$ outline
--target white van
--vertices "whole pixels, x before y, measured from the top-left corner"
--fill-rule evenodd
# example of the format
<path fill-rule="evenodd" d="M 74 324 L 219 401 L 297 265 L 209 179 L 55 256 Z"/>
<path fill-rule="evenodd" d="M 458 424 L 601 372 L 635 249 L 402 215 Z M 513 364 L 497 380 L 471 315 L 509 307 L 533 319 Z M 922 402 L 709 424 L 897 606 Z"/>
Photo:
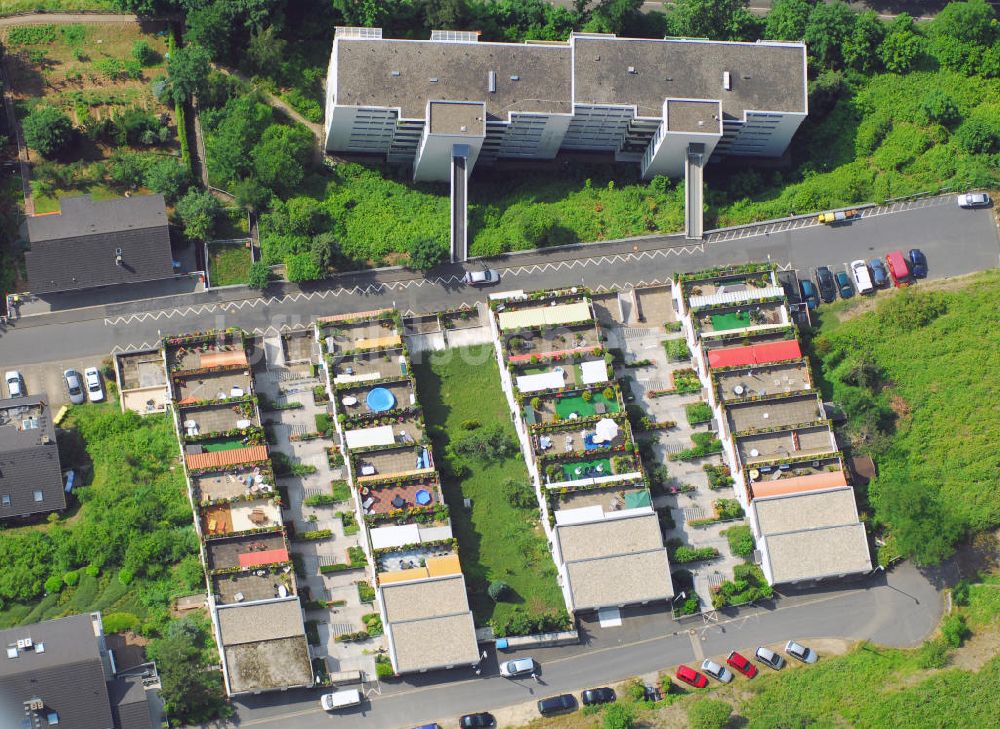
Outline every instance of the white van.
<path fill-rule="evenodd" d="M 361 692 L 357 689 L 346 689 L 326 694 L 321 697 L 321 707 L 326 711 L 357 706 L 362 703 L 362 697 Z"/>
<path fill-rule="evenodd" d="M 873 292 L 875 289 L 865 260 L 856 260 L 851 263 L 851 269 L 855 284 L 859 294 L 865 294 Z"/>

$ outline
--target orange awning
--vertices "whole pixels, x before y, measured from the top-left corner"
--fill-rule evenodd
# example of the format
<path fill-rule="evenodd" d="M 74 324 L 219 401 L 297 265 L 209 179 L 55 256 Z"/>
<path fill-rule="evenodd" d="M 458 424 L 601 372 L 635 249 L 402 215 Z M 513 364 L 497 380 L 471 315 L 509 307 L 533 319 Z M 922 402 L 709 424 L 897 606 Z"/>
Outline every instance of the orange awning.
<path fill-rule="evenodd" d="M 727 349 L 708 350 L 708 365 L 713 368 L 761 364 L 798 359 L 802 357 L 801 349 L 798 342 L 794 340 L 788 340 Z"/>
<path fill-rule="evenodd" d="M 751 483 L 751 498 L 757 498 L 804 493 L 816 490 L 847 486 L 846 476 L 843 471 L 839 470 L 835 472 L 827 472 L 772 481 L 760 481 Z"/>
<path fill-rule="evenodd" d="M 200 368 L 237 365 L 247 366 L 247 362 L 246 353 L 242 350 L 234 350 L 232 351 L 224 351 L 203 353 L 200 358 Z"/>
<path fill-rule="evenodd" d="M 186 455 L 186 464 L 188 469 L 221 468 L 240 464 L 261 462 L 268 459 L 267 447 L 262 445 L 234 449 Z"/>
<path fill-rule="evenodd" d="M 239 566 L 244 568 L 285 562 L 289 561 L 289 554 L 288 550 L 282 548 L 262 551 L 243 553 L 239 555 Z"/>

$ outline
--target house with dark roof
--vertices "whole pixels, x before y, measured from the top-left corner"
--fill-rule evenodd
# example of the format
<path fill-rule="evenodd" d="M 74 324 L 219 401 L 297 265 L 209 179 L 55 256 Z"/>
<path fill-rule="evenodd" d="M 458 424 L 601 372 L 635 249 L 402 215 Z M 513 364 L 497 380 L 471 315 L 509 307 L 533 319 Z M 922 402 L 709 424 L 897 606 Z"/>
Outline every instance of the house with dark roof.
<path fill-rule="evenodd" d="M 30 250 L 25 254 L 30 292 L 37 295 L 172 278 L 174 274 L 165 201 L 162 195 L 137 196 L 96 201 L 85 195 L 60 199 L 61 212 L 28 217 L 27 228 Z"/>
<path fill-rule="evenodd" d="M 150 729 L 159 722 L 158 702 L 149 702 L 141 677 L 116 677 L 114 655 L 106 646 L 101 613 L 76 615 L 0 631 L 0 638 L 7 657 L 0 659 L 0 727 L 30 729 L 53 726 L 63 729 Z"/>
<path fill-rule="evenodd" d="M 66 501 L 52 415 L 45 396 L 30 396 L 0 400 L 0 520 L 29 516 L 66 509 Z"/>

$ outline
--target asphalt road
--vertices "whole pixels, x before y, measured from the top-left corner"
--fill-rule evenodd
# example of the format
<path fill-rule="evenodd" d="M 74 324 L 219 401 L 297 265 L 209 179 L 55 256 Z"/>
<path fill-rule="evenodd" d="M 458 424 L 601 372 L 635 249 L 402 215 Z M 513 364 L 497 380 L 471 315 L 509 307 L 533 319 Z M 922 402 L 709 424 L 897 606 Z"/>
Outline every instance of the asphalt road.
<path fill-rule="evenodd" d="M 534 290 L 580 283 L 598 290 L 664 283 L 673 273 L 750 260 L 770 260 L 806 273 L 819 265 L 841 266 L 856 258 L 873 258 L 896 248 L 920 247 L 928 258 L 931 277 L 947 277 L 995 267 L 1000 263 L 1000 247 L 992 210 L 959 210 L 950 196 L 922 202 L 920 207 L 892 212 L 873 211 L 873 215 L 840 227 L 819 226 L 800 220 L 805 226 L 783 231 L 786 223 L 771 224 L 767 235 L 755 234 L 764 229 L 709 235 L 703 243 L 686 241 L 680 236 L 656 236 L 624 242 L 592 243 L 568 249 L 552 249 L 486 262 L 501 272 L 500 290 Z M 23 318 L 0 329 L 0 366 L 28 368 L 31 364 L 71 358 L 105 357 L 110 352 L 152 346 L 164 334 L 236 326 L 258 333 L 307 324 L 316 316 L 394 306 L 403 311 L 428 312 L 484 300 L 489 292 L 467 287 L 460 283 L 461 267 L 446 267 L 427 280 L 405 271 L 368 272 L 343 276 L 308 289 L 278 287 L 265 298 L 243 288 L 71 310 Z"/>
<path fill-rule="evenodd" d="M 675 623 L 663 609 L 627 612 L 622 627 L 600 628 L 594 621 L 581 624 L 584 645 L 501 654 L 502 660 L 529 654 L 542 664 L 541 685 L 529 680 L 508 680 L 498 676 L 496 656 L 491 651 L 480 678 L 467 669 L 433 674 L 368 688 L 369 700 L 360 708 L 329 715 L 318 707 L 319 690 L 257 696 L 238 701 L 233 725 L 274 728 L 293 722 L 298 729 L 327 726 L 334 720 L 338 726 L 383 729 L 416 726 L 434 721 L 449 727 L 461 713 L 502 708 L 563 692 L 572 692 L 670 668 L 679 663 L 700 662 L 703 657 L 724 656 L 731 650 L 752 651 L 757 645 L 779 643 L 794 637 L 808 644 L 811 638 L 824 637 L 871 640 L 882 645 L 905 646 L 916 644 L 935 628 L 943 607 L 938 583 L 949 571 L 925 575 L 904 564 L 887 576 L 883 572 L 837 590 L 789 595 L 771 606 L 742 609 L 707 625 L 701 618 Z"/>

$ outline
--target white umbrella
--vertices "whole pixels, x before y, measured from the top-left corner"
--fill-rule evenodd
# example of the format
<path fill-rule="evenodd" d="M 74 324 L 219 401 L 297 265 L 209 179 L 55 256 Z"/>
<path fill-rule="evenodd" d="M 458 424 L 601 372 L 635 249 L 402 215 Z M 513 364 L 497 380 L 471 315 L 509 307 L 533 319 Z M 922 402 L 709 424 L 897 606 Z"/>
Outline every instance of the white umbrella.
<path fill-rule="evenodd" d="M 599 442 L 610 442 L 619 434 L 619 427 L 615 421 L 608 418 L 604 418 L 597 422 L 595 429 L 595 440 L 599 440 Z"/>

